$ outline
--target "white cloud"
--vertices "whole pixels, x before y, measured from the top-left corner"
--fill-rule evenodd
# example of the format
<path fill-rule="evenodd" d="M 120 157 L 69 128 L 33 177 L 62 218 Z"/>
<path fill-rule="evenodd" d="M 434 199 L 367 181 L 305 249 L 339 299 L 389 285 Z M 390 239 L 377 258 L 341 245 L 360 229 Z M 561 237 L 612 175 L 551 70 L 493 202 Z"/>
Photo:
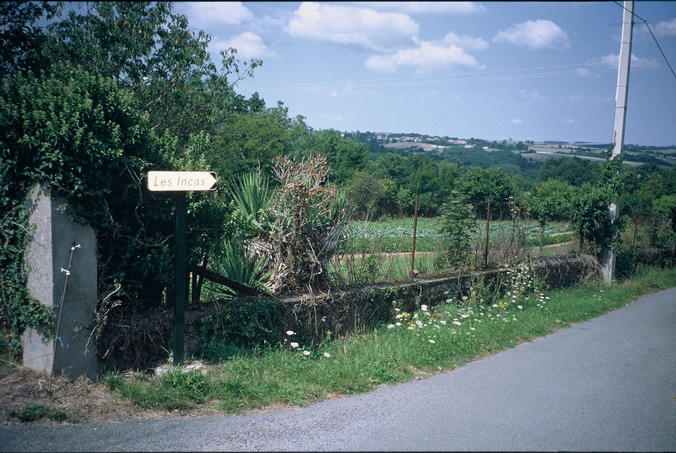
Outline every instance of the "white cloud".
<path fill-rule="evenodd" d="M 593 76 L 592 72 L 589 69 L 582 67 L 576 69 L 576 74 L 581 77 L 585 78 L 589 78 Z"/>
<path fill-rule="evenodd" d="M 382 50 L 383 44 L 393 40 L 404 38 L 410 39 L 417 34 L 420 26 L 407 15 L 396 12 L 379 12 L 371 9 L 311 2 L 305 2 L 300 5 L 288 23 L 286 31 L 293 36 L 329 41 L 345 44 L 357 44 L 377 50 Z"/>
<path fill-rule="evenodd" d="M 398 67 L 405 66 L 412 66 L 417 68 L 419 72 L 438 67 L 459 66 L 480 69 L 482 66 L 477 62 L 475 58 L 468 54 L 462 49 L 452 44 L 447 47 L 439 46 L 429 42 L 421 41 L 419 47 L 400 50 L 393 54 L 385 55 L 373 55 L 366 60 L 366 67 L 372 70 L 382 72 L 394 72 Z"/>
<path fill-rule="evenodd" d="M 464 49 L 475 50 L 483 50 L 489 47 L 489 43 L 481 38 L 477 38 L 467 35 L 458 35 L 450 31 L 443 39 L 444 43 L 449 44 L 453 44 Z"/>
<path fill-rule="evenodd" d="M 191 25 L 198 27 L 203 24 L 220 24 L 237 25 L 254 18 L 253 13 L 240 2 L 189 2 L 185 4 L 188 8 L 186 14 L 190 19 Z"/>
<path fill-rule="evenodd" d="M 523 122 L 522 120 L 518 118 L 514 118 L 513 120 L 512 118 L 512 124 L 522 124 Z"/>
<path fill-rule="evenodd" d="M 349 95 L 354 93 L 354 83 L 350 80 L 348 80 L 343 87 L 342 91 L 334 90 L 333 90 L 329 93 L 330 97 L 336 97 Z"/>
<path fill-rule="evenodd" d="M 529 20 L 525 22 L 517 24 L 496 34 L 493 38 L 493 42 L 500 43 L 504 42 L 519 46 L 524 46 L 534 50 L 552 48 L 569 48 L 568 35 L 560 27 L 550 20 L 539 19 L 537 20 Z"/>
<path fill-rule="evenodd" d="M 362 4 L 371 8 L 376 9 L 394 11 L 400 11 L 411 14 L 447 14 L 451 15 L 455 14 L 460 15 L 479 13 L 483 12 L 487 9 L 479 3 L 463 1 L 457 2 L 429 2 L 421 1 L 419 2 L 363 2 Z"/>
<path fill-rule="evenodd" d="M 537 101 L 546 99 L 546 96 L 542 95 L 537 89 L 533 89 L 529 90 L 521 89 L 520 92 L 520 96 L 522 99 L 531 100 Z"/>
<path fill-rule="evenodd" d="M 619 54 L 608 54 L 601 57 L 589 60 L 588 65 L 599 67 L 605 67 L 617 69 L 619 65 Z M 657 59 L 653 58 L 645 58 L 639 57 L 632 53 L 631 58 L 631 67 L 642 68 L 655 68 L 659 67 L 659 63 Z"/>
<path fill-rule="evenodd" d="M 661 21 L 657 23 L 653 29 L 656 36 L 660 36 L 669 37 L 676 36 L 676 17 L 668 21 Z"/>
<path fill-rule="evenodd" d="M 261 37 L 251 32 L 245 32 L 234 37 L 227 41 L 216 41 L 213 43 L 213 47 L 220 50 L 231 47 L 236 48 L 238 57 L 247 58 L 253 58 L 271 55 L 273 53 L 269 51 Z"/>

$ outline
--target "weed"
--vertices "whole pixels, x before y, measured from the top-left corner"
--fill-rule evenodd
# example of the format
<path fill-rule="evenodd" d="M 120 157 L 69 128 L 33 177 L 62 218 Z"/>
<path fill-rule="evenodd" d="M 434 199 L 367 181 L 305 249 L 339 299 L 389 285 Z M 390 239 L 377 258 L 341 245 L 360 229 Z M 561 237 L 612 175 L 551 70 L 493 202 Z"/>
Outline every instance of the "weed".
<path fill-rule="evenodd" d="M 9 415 L 18 419 L 22 422 L 32 422 L 44 418 L 48 418 L 60 422 L 66 421 L 68 417 L 66 413 L 60 410 L 40 405 L 32 404 L 25 407 L 21 412 L 11 411 Z M 76 419 L 72 419 L 73 421 L 77 421 Z"/>

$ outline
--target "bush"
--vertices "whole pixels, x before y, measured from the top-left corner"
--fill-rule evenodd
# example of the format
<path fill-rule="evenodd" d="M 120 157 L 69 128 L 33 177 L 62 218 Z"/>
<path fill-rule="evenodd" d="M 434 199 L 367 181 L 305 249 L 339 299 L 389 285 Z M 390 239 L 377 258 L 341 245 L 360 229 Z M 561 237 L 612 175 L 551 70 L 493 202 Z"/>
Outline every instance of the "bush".
<path fill-rule="evenodd" d="M 280 341 L 282 333 L 280 328 L 283 324 L 281 302 L 264 298 L 254 298 L 238 297 L 218 300 L 216 311 L 200 323 L 199 328 L 202 350 L 201 355 L 210 360 L 222 360 L 237 354 L 242 349 L 254 349 L 276 344 Z"/>
<path fill-rule="evenodd" d="M 616 257 L 615 271 L 617 280 L 623 280 L 631 277 L 634 273 L 636 266 L 633 255 L 630 249 L 622 248 L 617 252 Z"/>

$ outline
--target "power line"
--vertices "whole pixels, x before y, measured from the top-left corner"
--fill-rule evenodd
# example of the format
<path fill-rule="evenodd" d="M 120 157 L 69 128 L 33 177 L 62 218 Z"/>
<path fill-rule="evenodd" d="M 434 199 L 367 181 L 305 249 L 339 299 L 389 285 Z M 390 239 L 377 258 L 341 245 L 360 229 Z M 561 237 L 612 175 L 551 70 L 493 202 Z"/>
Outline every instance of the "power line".
<path fill-rule="evenodd" d="M 673 76 L 676 80 L 676 74 L 673 69 L 662 49 L 646 19 L 641 17 L 632 11 L 627 10 L 635 17 L 643 22 L 646 26 L 651 36 L 658 48 Z M 614 1 L 615 4 L 626 10 L 626 8 L 622 5 L 616 1 Z"/>

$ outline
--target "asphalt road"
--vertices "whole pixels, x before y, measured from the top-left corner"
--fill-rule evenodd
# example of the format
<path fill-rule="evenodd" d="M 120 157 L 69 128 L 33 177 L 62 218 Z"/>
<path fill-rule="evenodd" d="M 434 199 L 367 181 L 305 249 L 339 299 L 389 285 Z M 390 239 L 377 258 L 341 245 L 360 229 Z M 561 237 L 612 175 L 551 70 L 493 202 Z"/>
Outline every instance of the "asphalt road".
<path fill-rule="evenodd" d="M 215 450 L 219 451 L 264 450 L 314 451 L 323 450 L 381 450 L 622 451 L 676 451 L 676 287 L 642 298 L 622 309 L 431 378 L 385 388 L 355 397 L 334 399 L 304 408 L 252 415 L 129 421 L 115 424 L 87 424 L 79 426 L 36 426 L 0 427 L 0 451 L 66 451 Z"/>

